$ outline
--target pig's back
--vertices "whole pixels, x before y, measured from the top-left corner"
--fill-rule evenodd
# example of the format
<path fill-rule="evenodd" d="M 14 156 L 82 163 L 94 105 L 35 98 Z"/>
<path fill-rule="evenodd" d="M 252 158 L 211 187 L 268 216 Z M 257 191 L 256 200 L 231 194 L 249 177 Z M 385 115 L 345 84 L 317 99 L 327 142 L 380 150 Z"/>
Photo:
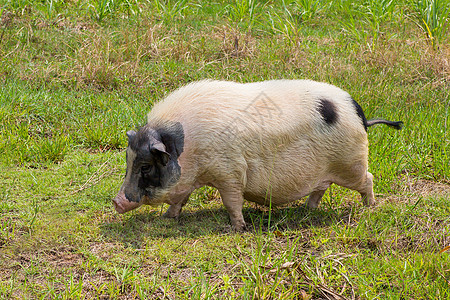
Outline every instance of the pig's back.
<path fill-rule="evenodd" d="M 196 129 L 196 134 L 223 134 L 228 135 L 227 130 L 231 133 L 246 135 L 263 134 L 269 136 L 287 133 L 293 130 L 304 132 L 319 130 L 328 130 L 332 127 L 321 119 L 319 108 L 321 101 L 325 99 L 333 103 L 338 119 L 336 125 L 350 127 L 358 131 L 365 131 L 360 120 L 355 121 L 357 114 L 350 97 L 346 92 L 332 85 L 306 80 L 277 80 L 243 84 L 234 82 L 206 80 L 192 83 L 177 90 L 170 94 L 163 100 L 156 104 L 149 114 L 149 123 L 153 120 L 168 120 L 181 122 L 187 130 Z"/>

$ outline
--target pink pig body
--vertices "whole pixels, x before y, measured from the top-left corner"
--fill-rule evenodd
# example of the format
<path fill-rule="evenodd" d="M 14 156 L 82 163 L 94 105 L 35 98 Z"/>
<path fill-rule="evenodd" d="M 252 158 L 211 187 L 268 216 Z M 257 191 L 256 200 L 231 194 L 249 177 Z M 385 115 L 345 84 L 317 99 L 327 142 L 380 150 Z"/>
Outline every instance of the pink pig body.
<path fill-rule="evenodd" d="M 216 187 L 229 214 L 233 225 L 237 230 L 242 230 L 245 225 L 242 210 L 244 199 L 261 204 L 282 205 L 309 195 L 307 206 L 313 208 L 317 207 L 326 189 L 333 183 L 359 191 L 366 206 L 374 203 L 372 174 L 368 173 L 368 152 L 367 127 L 380 122 L 400 129 L 401 122 L 381 120 L 367 121 L 361 108 L 346 92 L 332 85 L 306 80 L 277 80 L 244 84 L 220 81 L 202 81 L 190 84 L 177 90 L 156 105 L 148 115 L 148 123 L 138 132 L 129 132 L 129 146 L 127 150 L 127 174 L 119 194 L 113 201 L 117 212 L 122 213 L 144 204 L 156 205 L 162 203 L 171 204 L 165 216 L 177 217 L 194 189 L 206 185 Z M 146 180 L 155 184 L 146 184 Z"/>

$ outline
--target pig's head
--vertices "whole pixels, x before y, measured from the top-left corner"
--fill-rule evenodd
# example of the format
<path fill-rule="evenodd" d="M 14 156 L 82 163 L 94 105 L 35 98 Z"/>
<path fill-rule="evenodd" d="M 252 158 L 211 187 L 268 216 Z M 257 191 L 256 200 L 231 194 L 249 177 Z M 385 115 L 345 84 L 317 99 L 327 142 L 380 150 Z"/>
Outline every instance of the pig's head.
<path fill-rule="evenodd" d="M 181 172 L 181 168 L 178 162 L 178 158 L 183 151 L 184 141 L 184 136 L 183 129 L 180 123 L 176 123 L 154 128 L 148 125 L 141 128 L 136 132 L 132 131 L 127 132 L 128 140 L 128 147 L 126 151 L 126 158 L 127 168 L 125 178 L 121 188 L 117 196 L 112 201 L 117 212 L 124 213 L 142 205 L 142 204 L 157 205 L 161 204 L 164 200 L 164 196 L 168 193 L 171 187 L 179 180 Z"/>

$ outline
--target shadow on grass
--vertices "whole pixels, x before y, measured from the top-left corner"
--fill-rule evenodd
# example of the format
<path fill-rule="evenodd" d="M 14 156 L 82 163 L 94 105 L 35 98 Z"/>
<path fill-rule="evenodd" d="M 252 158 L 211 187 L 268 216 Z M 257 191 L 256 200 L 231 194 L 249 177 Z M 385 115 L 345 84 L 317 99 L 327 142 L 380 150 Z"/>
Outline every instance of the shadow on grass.
<path fill-rule="evenodd" d="M 228 213 L 224 207 L 213 208 L 187 209 L 183 211 L 178 219 L 170 219 L 162 217 L 159 211 L 135 211 L 122 221 L 101 224 L 102 234 L 109 239 L 122 242 L 131 246 L 139 248 L 145 240 L 164 238 L 195 238 L 210 235 L 235 234 L 231 227 Z M 243 209 L 244 218 L 247 224 L 247 232 L 289 231 L 317 227 L 327 227 L 339 223 L 349 224 L 354 207 L 340 207 L 335 209 L 325 208 L 314 210 L 309 210 L 302 205 L 283 208 L 276 208 L 271 211 L 252 207 L 247 207 Z"/>
<path fill-rule="evenodd" d="M 352 213 L 355 207 L 346 206 L 335 208 L 321 208 L 312 210 L 307 208 L 303 205 L 297 206 L 275 209 L 271 211 L 262 211 L 256 208 L 249 208 L 244 211 L 244 217 L 247 223 L 247 226 L 255 230 L 264 232 L 277 230 L 282 232 L 285 231 L 305 229 L 313 227 L 328 227 L 334 224 L 341 223 L 349 223 L 351 219 L 349 217 Z"/>

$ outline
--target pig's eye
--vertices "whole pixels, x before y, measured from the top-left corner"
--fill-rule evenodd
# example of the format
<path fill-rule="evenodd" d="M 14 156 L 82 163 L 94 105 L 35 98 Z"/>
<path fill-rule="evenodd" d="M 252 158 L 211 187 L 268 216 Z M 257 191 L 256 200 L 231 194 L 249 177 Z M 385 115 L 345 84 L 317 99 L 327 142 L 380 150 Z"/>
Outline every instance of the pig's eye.
<path fill-rule="evenodd" d="M 153 167 L 152 165 L 144 165 L 141 167 L 141 171 L 143 174 L 147 174 L 151 172 Z"/>

